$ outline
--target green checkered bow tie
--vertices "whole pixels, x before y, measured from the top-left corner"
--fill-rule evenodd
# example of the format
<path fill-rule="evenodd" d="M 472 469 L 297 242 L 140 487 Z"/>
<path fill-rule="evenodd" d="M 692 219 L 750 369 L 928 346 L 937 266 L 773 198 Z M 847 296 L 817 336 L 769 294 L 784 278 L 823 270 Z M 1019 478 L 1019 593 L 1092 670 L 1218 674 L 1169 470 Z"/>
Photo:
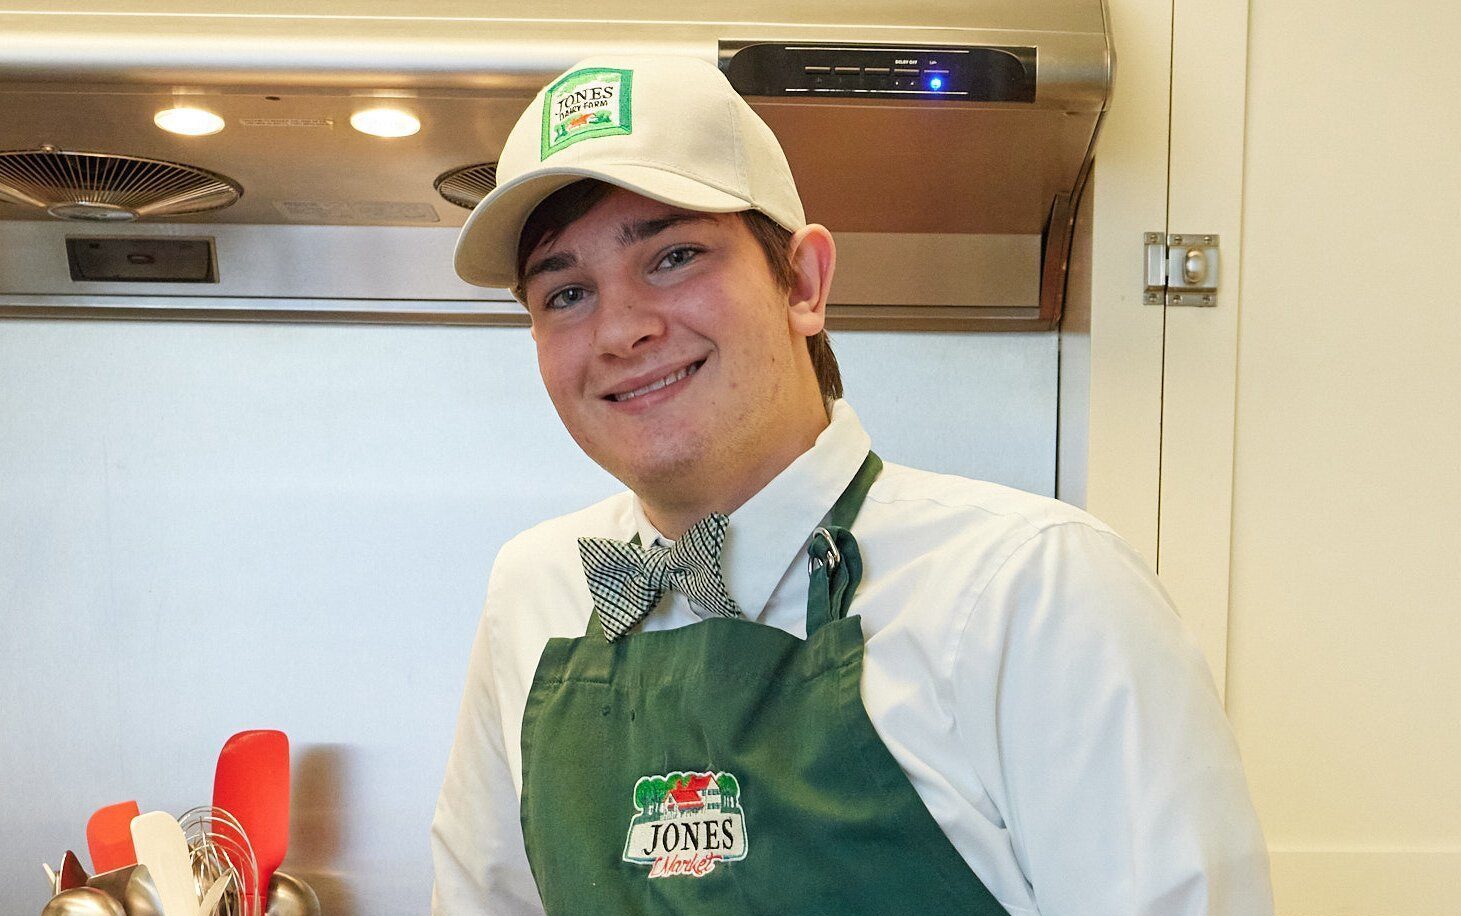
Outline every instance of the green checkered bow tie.
<path fill-rule="evenodd" d="M 713 513 L 695 524 L 672 546 L 648 546 L 606 538 L 579 537 L 578 544 L 587 582 L 607 640 L 612 642 L 629 631 L 654 608 L 666 588 L 677 590 L 702 608 L 724 617 L 741 617 L 741 611 L 728 593 L 719 561 L 729 521 L 725 514 Z"/>

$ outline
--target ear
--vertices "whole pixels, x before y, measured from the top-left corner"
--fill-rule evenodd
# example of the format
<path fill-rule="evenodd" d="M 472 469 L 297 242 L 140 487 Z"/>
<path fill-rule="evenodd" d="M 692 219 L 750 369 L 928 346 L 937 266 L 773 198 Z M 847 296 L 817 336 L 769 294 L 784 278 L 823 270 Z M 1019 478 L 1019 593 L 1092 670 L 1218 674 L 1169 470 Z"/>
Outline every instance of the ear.
<path fill-rule="evenodd" d="M 825 327 L 826 307 L 836 263 L 836 249 L 831 233 L 821 224 L 809 224 L 793 234 L 789 244 L 790 258 L 796 276 L 788 295 L 789 321 L 792 331 L 800 336 L 811 338 Z"/>

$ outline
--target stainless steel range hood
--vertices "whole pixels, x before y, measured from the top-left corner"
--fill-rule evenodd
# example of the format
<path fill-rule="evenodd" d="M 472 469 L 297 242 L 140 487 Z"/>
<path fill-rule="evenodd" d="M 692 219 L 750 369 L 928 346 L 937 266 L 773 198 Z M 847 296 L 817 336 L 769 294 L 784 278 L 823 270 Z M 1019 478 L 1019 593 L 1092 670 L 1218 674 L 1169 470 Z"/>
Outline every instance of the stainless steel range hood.
<path fill-rule="evenodd" d="M 693 19 L 679 5 L 559 0 L 545 19 L 542 5 L 510 0 L 483 6 L 458 0 L 418 1 L 406 17 L 382 0 L 236 0 L 228 5 L 156 0 L 139 13 L 134 3 L 54 0 L 42 11 L 0 11 L 0 152 L 102 153 L 183 164 L 230 180 L 242 193 L 222 209 L 125 222 L 84 222 L 53 217 L 34 196 L 0 196 L 0 314 L 189 317 L 290 317 L 518 323 L 523 316 L 505 292 L 478 289 L 458 281 L 450 267 L 452 243 L 468 211 L 442 197 L 433 183 L 454 168 L 492 161 L 517 115 L 540 85 L 581 57 L 611 49 L 695 55 L 718 63 L 783 141 L 810 218 L 834 230 L 841 252 L 832 313 L 841 326 L 1047 329 L 1058 321 L 1073 214 L 1111 82 L 1112 55 L 1103 0 L 922 0 L 906 3 L 706 0 L 693 6 Z M 199 283 L 145 280 L 155 254 L 132 253 L 138 280 L 78 279 L 76 251 L 92 240 L 203 239 L 213 271 Z M 411 137 L 383 141 L 350 128 L 352 113 L 384 101 L 415 113 L 423 128 Z M 155 112 L 183 102 L 221 115 L 228 126 L 210 137 L 180 137 L 154 127 Z"/>

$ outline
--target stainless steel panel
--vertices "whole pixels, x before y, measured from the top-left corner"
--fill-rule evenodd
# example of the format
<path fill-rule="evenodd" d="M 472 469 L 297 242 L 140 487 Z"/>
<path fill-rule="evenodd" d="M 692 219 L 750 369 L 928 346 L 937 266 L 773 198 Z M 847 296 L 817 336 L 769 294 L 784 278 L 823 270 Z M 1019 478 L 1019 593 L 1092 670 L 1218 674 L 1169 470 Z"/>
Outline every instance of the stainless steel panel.
<path fill-rule="evenodd" d="M 826 10 L 800 23 L 775 18 L 760 22 L 739 17 L 643 20 L 560 17 L 438 19 L 425 17 L 109 15 L 0 12 L 0 29 L 12 39 L 0 48 L 0 73 L 5 81 L 153 85 L 185 90 L 189 87 L 263 86 L 376 89 L 465 88 L 530 96 L 551 77 L 588 54 L 610 52 L 685 54 L 716 62 L 719 42 L 806 41 L 949 45 L 978 44 L 1034 46 L 1039 49 L 1042 86 L 1036 107 L 1060 110 L 1100 110 L 1109 84 L 1109 52 L 1096 0 L 1062 4 L 1094 21 L 1094 28 L 1044 30 L 1032 20 L 1005 28 L 976 19 L 977 6 L 966 5 L 952 18 L 943 4 L 909 3 L 897 6 L 908 22 L 897 25 L 863 23 Z"/>
<path fill-rule="evenodd" d="M 505 291 L 480 289 L 458 280 L 450 264 L 456 229 L 364 226 L 262 226 L 140 223 L 114 229 L 62 222 L 0 222 L 0 317 L 73 315 L 77 317 L 264 319 L 500 324 L 524 325 L 526 315 Z M 831 314 L 834 327 L 932 327 L 943 321 L 942 329 L 995 329 L 1029 321 L 1031 306 L 1039 299 L 1038 272 L 1041 239 L 1038 235 L 942 235 L 838 233 L 839 263 L 833 289 Z M 219 283 L 208 285 L 209 297 L 198 297 L 199 284 L 75 282 L 70 279 L 64 247 L 67 235 L 196 236 L 202 229 L 217 240 Z"/>
<path fill-rule="evenodd" d="M 479 0 L 414 0 L 407 15 L 395 0 L 146 0 L 47 0 L 47 12 L 91 15 L 147 13 L 153 15 L 226 19 L 249 17 L 291 17 L 333 19 L 377 18 L 400 23 L 416 19 L 449 19 L 462 22 L 539 21 L 545 20 L 678 23 L 687 20 L 756 23 L 824 24 L 830 16 L 826 0 L 703 0 L 692 7 L 665 4 L 660 0 L 623 0 L 608 7 L 597 0 L 559 0 L 547 11 L 539 0 L 498 0 L 486 8 Z M 834 20 L 866 26 L 920 26 L 932 21 L 959 27 L 1099 32 L 1103 27 L 1096 7 L 1059 0 L 922 0 L 892 4 L 877 0 L 840 0 Z"/>
<path fill-rule="evenodd" d="M 515 311 L 519 308 L 506 292 L 484 290 L 461 281 L 452 269 L 451 257 L 457 229 L 363 226 L 267 226 L 139 223 L 121 227 L 55 222 L 0 222 L 0 293 L 21 294 L 168 296 L 199 297 L 201 292 L 196 284 L 120 284 L 71 281 L 66 261 L 64 239 L 71 235 L 184 236 L 209 235 L 217 239 L 218 283 L 208 285 L 207 296 L 295 299 L 412 299 L 402 307 L 459 309 L 481 307 L 469 300 L 506 301 Z"/>

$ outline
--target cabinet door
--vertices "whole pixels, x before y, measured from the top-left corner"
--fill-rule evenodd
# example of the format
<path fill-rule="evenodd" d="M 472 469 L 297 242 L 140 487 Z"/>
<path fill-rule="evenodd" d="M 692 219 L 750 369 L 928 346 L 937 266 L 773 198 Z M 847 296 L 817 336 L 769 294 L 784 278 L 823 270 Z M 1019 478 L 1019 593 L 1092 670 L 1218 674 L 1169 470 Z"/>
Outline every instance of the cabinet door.
<path fill-rule="evenodd" d="M 1060 495 L 1086 507 L 1129 540 L 1156 570 L 1203 649 L 1220 692 L 1225 688 L 1237 300 L 1241 200 L 1247 7 L 1245 0 L 1111 0 L 1109 8 L 1118 59 L 1111 108 L 1103 125 L 1095 165 L 1071 266 L 1071 296 L 1062 330 Z M 1147 305 L 1142 264 L 1144 235 L 1190 232 L 1219 234 L 1223 285 L 1216 308 Z"/>
<path fill-rule="evenodd" d="M 1109 0 L 1108 7 L 1117 58 L 1111 104 L 1101 127 L 1092 176 L 1081 207 L 1062 334 L 1059 496 L 1081 505 L 1112 526 L 1155 567 L 1158 561 L 1158 507 L 1160 470 L 1163 310 L 1143 305 L 1140 241 L 1144 232 L 1162 229 L 1167 223 L 1167 191 L 1173 0 Z"/>
<path fill-rule="evenodd" d="M 1086 507 L 1129 540 L 1156 570 L 1205 654 L 1220 692 L 1225 688 L 1226 672 L 1236 333 L 1242 177 L 1247 6 L 1245 0 L 1109 0 L 1117 56 L 1116 79 L 1072 258 L 1070 296 L 1062 330 L 1060 495 Z M 1196 308 L 1147 303 L 1142 265 L 1144 235 L 1192 232 L 1219 235 L 1222 286 L 1216 308 Z"/>
<path fill-rule="evenodd" d="M 1196 634 L 1222 692 L 1226 693 L 1237 334 L 1240 292 L 1248 0 L 1174 0 L 1172 27 L 1172 82 L 1167 234 L 1215 234 L 1219 241 L 1217 301 L 1213 307 L 1170 305 L 1164 307 L 1161 457 L 1157 555 L 1159 576 Z"/>
<path fill-rule="evenodd" d="M 1378 6 L 1302 0 L 1174 0 L 1168 232 L 1220 234 L 1223 270 L 1217 308 L 1165 308 L 1157 555 L 1159 573 L 1227 684 L 1227 704 L 1270 846 L 1277 908 L 1282 916 L 1439 916 L 1461 912 L 1461 728 L 1461 629 L 1455 613 L 1461 586 L 1461 476 L 1456 471 L 1461 442 L 1461 329 L 1450 270 L 1430 268 L 1426 253 L 1454 251 L 1461 242 L 1460 121 L 1443 113 L 1461 86 L 1461 63 L 1453 48 L 1461 7 L 1416 0 Z"/>

